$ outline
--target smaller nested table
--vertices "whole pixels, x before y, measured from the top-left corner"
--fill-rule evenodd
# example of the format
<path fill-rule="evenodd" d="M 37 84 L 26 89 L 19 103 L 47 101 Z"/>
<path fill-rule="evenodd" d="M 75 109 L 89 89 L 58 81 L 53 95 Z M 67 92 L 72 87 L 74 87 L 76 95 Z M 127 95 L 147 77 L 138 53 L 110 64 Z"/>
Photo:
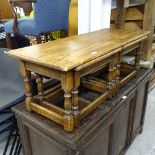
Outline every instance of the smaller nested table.
<path fill-rule="evenodd" d="M 12 51 L 7 54 L 21 60 L 21 72 L 25 79 L 26 97 L 26 107 L 28 111 L 34 111 L 64 126 L 65 131 L 70 132 L 78 125 L 79 121 L 87 115 L 107 99 L 111 99 L 118 92 L 120 87 L 121 87 L 137 74 L 140 67 L 140 57 L 143 41 L 148 38 L 149 32 L 145 31 L 138 31 L 116 30 L 107 29 L 72 37 L 59 40 Z M 43 76 L 47 76 L 59 80 L 61 83 L 53 87 L 46 91 L 43 88 Z M 32 96 L 31 87 L 31 72 L 35 72 L 37 76 L 38 94 L 37 96 Z M 129 66 L 121 63 L 122 56 L 127 54 L 129 53 L 135 56 L 135 64 Z M 81 89 L 82 86 L 90 90 L 89 94 L 85 89 Z M 93 96 L 94 98 L 90 100 L 88 96 Z M 84 96 L 88 93 L 87 97 Z M 102 76 L 98 76 L 99 73 Z"/>

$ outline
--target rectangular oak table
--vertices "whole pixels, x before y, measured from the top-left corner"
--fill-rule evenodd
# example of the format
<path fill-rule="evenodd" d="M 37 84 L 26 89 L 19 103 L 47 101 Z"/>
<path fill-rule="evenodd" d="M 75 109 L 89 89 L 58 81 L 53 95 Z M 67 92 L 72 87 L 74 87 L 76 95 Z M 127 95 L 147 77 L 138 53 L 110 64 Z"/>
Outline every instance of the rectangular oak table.
<path fill-rule="evenodd" d="M 78 124 L 81 119 L 82 119 L 107 99 L 111 99 L 118 92 L 120 88 L 136 75 L 140 67 L 140 57 L 142 45 L 144 40 L 148 39 L 149 31 L 138 31 L 118 30 L 112 29 L 106 29 L 90 33 L 71 37 L 51 42 L 15 50 L 8 52 L 8 55 L 15 57 L 21 61 L 21 72 L 25 79 L 26 96 L 26 106 L 28 111 L 34 111 L 64 126 L 64 128 L 67 132 L 71 132 Z M 81 98 L 78 94 L 78 88 L 83 86 L 101 94 L 92 101 L 88 101 Z M 43 85 L 43 76 L 59 79 L 60 83 L 56 88 L 51 88 L 48 93 L 44 92 Z M 132 66 L 121 64 L 122 56 L 127 54 L 134 51 L 135 60 L 135 64 Z M 38 96 L 32 96 L 31 83 L 31 72 L 35 72 L 37 76 Z M 105 80 L 94 77 L 85 77 L 99 71 L 107 67 L 107 74 Z M 60 98 L 64 94 L 64 104 L 62 108 L 52 103 L 56 97 Z M 121 71 L 127 71 L 128 75 L 121 79 Z M 86 106 L 81 106 L 81 102 L 87 104 Z M 59 92 L 63 90 L 62 94 Z"/>

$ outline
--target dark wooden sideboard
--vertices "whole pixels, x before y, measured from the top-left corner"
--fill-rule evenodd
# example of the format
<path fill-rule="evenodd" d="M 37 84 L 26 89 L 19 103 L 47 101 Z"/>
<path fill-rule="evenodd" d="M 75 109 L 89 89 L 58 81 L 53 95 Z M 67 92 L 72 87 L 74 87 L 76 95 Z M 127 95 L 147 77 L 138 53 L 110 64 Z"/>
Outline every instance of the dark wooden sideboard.
<path fill-rule="evenodd" d="M 70 133 L 65 132 L 62 126 L 36 113 L 31 113 L 27 111 L 24 103 L 22 103 L 13 108 L 14 113 L 15 112 L 19 127 L 25 155 L 86 155 L 123 155 L 131 144 L 134 139 L 143 129 L 144 119 L 146 108 L 148 92 L 149 80 L 150 75 L 152 71 L 149 69 L 143 69 L 142 67 L 136 77 L 126 84 L 112 100 L 107 100 L 91 113 L 81 121 L 80 126 Z"/>

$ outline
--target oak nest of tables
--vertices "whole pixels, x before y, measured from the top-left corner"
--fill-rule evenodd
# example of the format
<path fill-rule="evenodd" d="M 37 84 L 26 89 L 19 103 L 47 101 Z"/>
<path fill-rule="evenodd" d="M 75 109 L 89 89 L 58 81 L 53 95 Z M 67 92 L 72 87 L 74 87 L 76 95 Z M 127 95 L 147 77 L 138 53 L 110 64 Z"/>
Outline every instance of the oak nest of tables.
<path fill-rule="evenodd" d="M 118 93 L 119 89 L 134 77 L 136 76 L 140 68 L 140 62 L 141 54 L 143 54 L 143 43 L 149 36 L 150 32 L 142 30 L 134 31 L 110 29 L 105 29 L 86 34 L 74 36 L 51 42 L 10 51 L 7 54 L 20 60 L 21 68 L 21 72 L 25 79 L 26 99 L 25 101 L 27 110 L 36 112 L 64 126 L 65 131 L 69 132 L 73 131 L 74 127 L 77 127 L 81 120 L 106 100 L 110 100 Z M 59 80 L 58 84 L 45 91 L 44 88 L 43 77 L 45 76 Z M 37 81 L 38 95 L 34 96 L 32 95 L 31 80 L 31 72 L 35 72 Z M 134 64 L 126 64 L 121 61 L 124 56 L 134 56 Z"/>

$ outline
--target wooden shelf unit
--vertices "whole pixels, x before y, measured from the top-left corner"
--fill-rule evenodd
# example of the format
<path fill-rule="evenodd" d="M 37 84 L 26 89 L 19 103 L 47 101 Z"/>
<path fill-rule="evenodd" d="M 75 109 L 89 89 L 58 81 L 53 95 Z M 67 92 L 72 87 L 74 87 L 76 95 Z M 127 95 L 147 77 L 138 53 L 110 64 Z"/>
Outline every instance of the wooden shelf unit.
<path fill-rule="evenodd" d="M 145 42 L 144 48 L 143 49 L 145 54 L 143 55 L 143 59 L 146 60 L 150 60 L 152 53 L 153 55 L 154 50 L 152 50 L 152 43 L 154 39 L 153 34 L 154 34 L 155 20 L 155 12 L 154 14 L 155 6 L 155 1 L 153 0 L 145 0 L 144 2 L 136 3 L 132 3 L 132 1 L 128 0 L 116 0 L 116 8 L 113 8 L 111 14 L 111 27 L 115 27 L 119 29 L 137 30 L 141 29 L 146 30 L 151 32 L 151 34 L 149 40 Z"/>

